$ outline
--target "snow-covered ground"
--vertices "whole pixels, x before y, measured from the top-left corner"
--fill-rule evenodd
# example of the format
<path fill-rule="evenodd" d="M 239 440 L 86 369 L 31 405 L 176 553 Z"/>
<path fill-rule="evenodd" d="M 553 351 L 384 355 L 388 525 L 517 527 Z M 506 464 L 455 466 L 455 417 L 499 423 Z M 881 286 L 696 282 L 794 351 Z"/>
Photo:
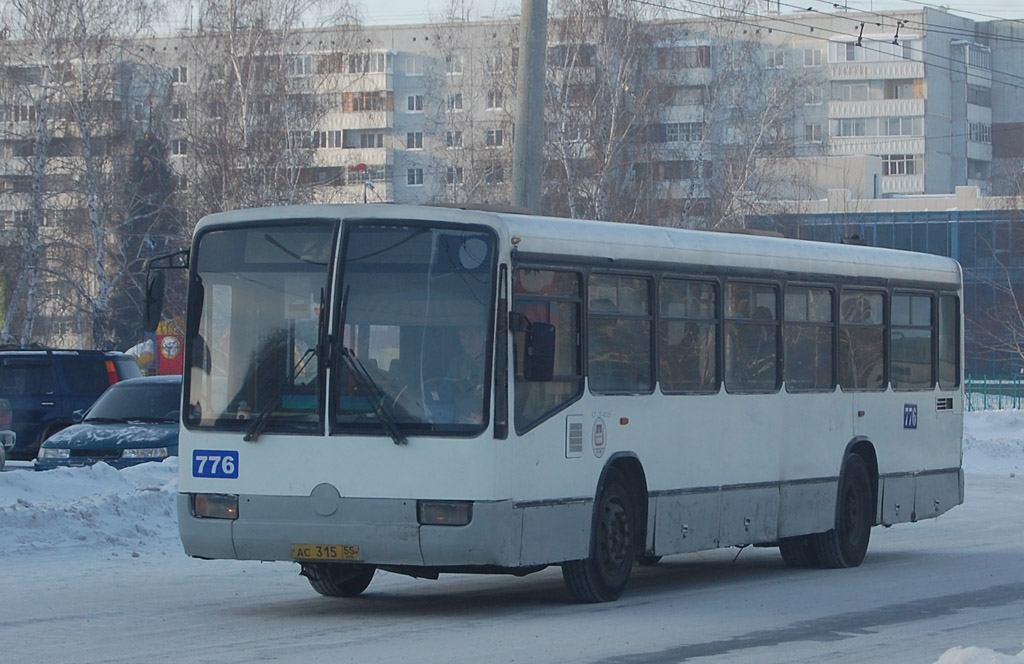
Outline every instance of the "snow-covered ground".
<path fill-rule="evenodd" d="M 7 592 L 32 594 L 37 580 L 25 574 L 23 582 L 4 572 L 4 568 L 30 569 L 32 557 L 65 554 L 79 566 L 87 567 L 90 575 L 109 574 L 113 584 L 121 565 L 105 563 L 126 557 L 183 556 L 178 542 L 175 508 L 177 459 L 117 471 L 104 464 L 87 468 L 55 470 L 43 473 L 32 472 L 29 464 L 13 462 L 0 477 L 0 588 Z M 967 414 L 964 447 L 964 467 L 969 475 L 991 475 L 1024 479 L 1024 411 L 989 411 Z M 946 650 L 936 664 L 985 664 L 1024 663 L 1024 650 L 1013 657 L 967 643 Z M 0 602 L 0 626 L 4 623 L 4 602 Z"/>

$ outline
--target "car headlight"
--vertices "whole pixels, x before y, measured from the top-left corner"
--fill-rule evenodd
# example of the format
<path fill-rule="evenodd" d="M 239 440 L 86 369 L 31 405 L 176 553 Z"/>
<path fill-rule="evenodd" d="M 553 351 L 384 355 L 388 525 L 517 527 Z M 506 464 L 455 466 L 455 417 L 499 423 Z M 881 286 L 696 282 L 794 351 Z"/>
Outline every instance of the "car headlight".
<path fill-rule="evenodd" d="M 46 447 L 41 447 L 38 453 L 38 457 L 42 459 L 66 459 L 70 458 L 70 448 Z"/>
<path fill-rule="evenodd" d="M 166 447 L 148 448 L 126 449 L 122 451 L 122 459 L 150 460 L 155 459 L 162 459 L 168 457 L 168 451 Z"/>

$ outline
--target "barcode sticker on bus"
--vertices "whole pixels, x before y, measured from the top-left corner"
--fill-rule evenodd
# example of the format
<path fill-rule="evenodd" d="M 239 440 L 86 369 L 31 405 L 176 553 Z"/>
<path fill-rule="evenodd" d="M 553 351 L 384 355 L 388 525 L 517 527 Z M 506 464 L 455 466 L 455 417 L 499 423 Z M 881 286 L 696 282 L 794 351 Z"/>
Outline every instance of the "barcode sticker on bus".
<path fill-rule="evenodd" d="M 238 479 L 239 455 L 237 451 L 212 450 L 194 450 L 192 458 L 192 473 L 193 477 L 232 479 Z"/>

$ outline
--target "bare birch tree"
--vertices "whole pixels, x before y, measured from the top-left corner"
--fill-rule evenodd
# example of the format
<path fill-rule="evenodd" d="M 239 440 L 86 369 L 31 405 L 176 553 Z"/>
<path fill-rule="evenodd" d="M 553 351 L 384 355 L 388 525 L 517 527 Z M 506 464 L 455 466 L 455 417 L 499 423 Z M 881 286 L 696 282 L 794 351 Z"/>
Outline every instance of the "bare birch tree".
<path fill-rule="evenodd" d="M 311 174 L 319 135 L 314 133 L 318 121 L 329 107 L 353 102 L 352 96 L 330 86 L 329 74 L 357 70 L 367 55 L 359 52 L 349 33 L 355 19 L 347 2 L 264 0 L 232 0 L 201 3 L 198 30 L 183 40 L 182 60 L 169 64 L 172 79 L 165 119 L 172 153 L 182 156 L 177 166 L 185 177 L 187 188 L 180 193 L 193 222 L 203 214 L 243 207 L 312 201 L 315 182 Z M 306 29 L 307 23 L 339 27 Z"/>

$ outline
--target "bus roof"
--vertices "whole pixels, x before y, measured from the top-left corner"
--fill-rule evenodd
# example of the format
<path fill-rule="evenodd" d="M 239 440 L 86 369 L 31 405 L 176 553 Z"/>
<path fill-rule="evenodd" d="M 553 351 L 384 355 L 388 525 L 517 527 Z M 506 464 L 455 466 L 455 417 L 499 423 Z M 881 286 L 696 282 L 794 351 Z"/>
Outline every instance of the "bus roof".
<path fill-rule="evenodd" d="M 214 214 L 203 218 L 197 226 L 198 231 L 208 226 L 249 221 L 288 218 L 413 220 L 472 223 L 490 226 L 508 239 L 516 238 L 517 252 L 536 257 L 550 256 L 555 259 L 577 256 L 601 259 L 609 263 L 643 261 L 785 272 L 929 282 L 957 286 L 961 280 L 960 266 L 954 259 L 925 253 L 728 232 L 704 231 L 612 222 L 581 220 L 433 206 L 378 204 L 330 204 L 319 205 L 267 207 Z"/>

